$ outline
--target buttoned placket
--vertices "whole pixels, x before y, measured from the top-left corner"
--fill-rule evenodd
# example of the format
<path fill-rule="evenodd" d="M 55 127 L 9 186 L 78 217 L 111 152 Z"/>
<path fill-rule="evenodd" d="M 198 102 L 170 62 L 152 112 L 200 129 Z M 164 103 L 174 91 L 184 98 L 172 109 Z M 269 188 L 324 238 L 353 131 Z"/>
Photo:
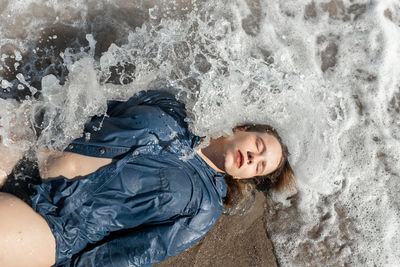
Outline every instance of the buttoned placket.
<path fill-rule="evenodd" d="M 115 156 L 122 155 L 130 150 L 131 150 L 131 148 L 125 147 L 118 147 L 102 146 L 90 144 L 82 143 L 70 143 L 65 150 L 67 152 L 89 155 L 95 157 L 97 156 L 100 157 L 114 158 Z"/>

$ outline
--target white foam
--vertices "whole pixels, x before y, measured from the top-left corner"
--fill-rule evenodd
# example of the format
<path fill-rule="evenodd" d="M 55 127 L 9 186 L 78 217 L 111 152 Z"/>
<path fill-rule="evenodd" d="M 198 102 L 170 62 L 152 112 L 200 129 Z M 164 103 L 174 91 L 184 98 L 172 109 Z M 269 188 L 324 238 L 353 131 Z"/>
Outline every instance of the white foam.
<path fill-rule="evenodd" d="M 400 247 L 399 226 L 400 220 L 399 183 L 400 93 L 399 41 L 400 9 L 398 1 L 317 1 L 313 2 L 291 1 L 204 1 L 168 9 L 169 1 L 138 3 L 130 1 L 88 1 L 86 5 L 80 1 L 31 1 L 10 2 L 1 14 L 0 27 L 15 22 L 14 31 L 0 32 L 0 47 L 10 46 L 17 52 L 2 51 L 2 69 L 11 54 L 23 68 L 25 52 L 34 47 L 41 33 L 55 21 L 59 24 L 81 28 L 89 44 L 79 49 L 66 47 L 60 56 L 69 72 L 65 82 L 53 75 L 41 76 L 42 100 L 26 100 L 21 104 L 11 101 L 2 101 L 0 132 L 11 145 L 20 142 L 25 149 L 34 146 L 48 146 L 61 149 L 72 139 L 80 136 L 84 124 L 91 116 L 104 113 L 107 99 L 126 99 L 135 92 L 154 87 L 173 91 L 188 107 L 188 121 L 194 133 L 213 137 L 232 134 L 231 128 L 239 123 L 248 122 L 270 124 L 277 128 L 291 153 L 290 161 L 296 173 L 300 196 L 275 207 L 281 216 L 268 218 L 266 226 L 273 242 L 281 266 L 327 266 L 348 264 L 352 266 L 400 266 Z M 101 55 L 95 53 L 105 39 L 95 39 L 110 25 L 117 25 L 113 42 Z M 46 109 L 41 138 L 37 141 L 31 127 L 36 123 L 34 117 Z M 127 6 L 138 12 L 131 17 L 150 16 L 143 25 L 124 16 Z M 17 77 L 19 83 L 35 92 L 31 78 L 21 73 Z M 115 77 L 113 69 L 124 66 L 116 78 L 123 86 L 104 82 Z M 63 31 L 49 34 L 53 42 L 63 38 Z M 2 79 L 1 86 L 5 89 L 12 88 L 13 82 Z M 30 19 L 24 24 L 15 23 L 22 15 Z"/>

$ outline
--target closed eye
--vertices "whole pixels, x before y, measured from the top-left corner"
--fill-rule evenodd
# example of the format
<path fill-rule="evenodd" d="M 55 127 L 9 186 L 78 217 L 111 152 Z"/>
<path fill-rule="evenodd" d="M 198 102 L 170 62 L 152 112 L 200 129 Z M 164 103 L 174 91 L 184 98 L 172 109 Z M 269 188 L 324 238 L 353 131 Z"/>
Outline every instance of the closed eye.
<path fill-rule="evenodd" d="M 257 175 L 260 175 L 264 173 L 266 167 L 266 163 L 265 161 L 261 161 L 263 162 L 259 162 L 257 165 L 256 170 Z"/>
<path fill-rule="evenodd" d="M 264 153 L 264 152 L 266 148 L 264 142 L 261 138 L 257 138 L 256 143 L 256 147 L 258 152 L 260 153 Z"/>
<path fill-rule="evenodd" d="M 258 137 L 256 141 L 256 145 L 257 151 L 258 153 L 263 154 L 266 152 L 266 147 L 264 141 L 261 139 L 263 138 Z M 267 163 L 266 162 L 265 160 L 258 162 L 256 169 L 256 173 L 259 175 L 263 174 L 266 168 Z"/>

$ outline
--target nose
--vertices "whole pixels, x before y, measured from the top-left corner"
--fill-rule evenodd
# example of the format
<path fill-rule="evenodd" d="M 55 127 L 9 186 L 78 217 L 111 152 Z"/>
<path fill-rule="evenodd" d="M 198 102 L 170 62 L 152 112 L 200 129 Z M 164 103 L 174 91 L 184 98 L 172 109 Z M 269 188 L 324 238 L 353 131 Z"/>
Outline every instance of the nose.
<path fill-rule="evenodd" d="M 254 163 L 258 161 L 260 159 L 257 159 L 261 156 L 252 152 L 248 151 L 247 154 L 247 164 L 249 165 Z"/>

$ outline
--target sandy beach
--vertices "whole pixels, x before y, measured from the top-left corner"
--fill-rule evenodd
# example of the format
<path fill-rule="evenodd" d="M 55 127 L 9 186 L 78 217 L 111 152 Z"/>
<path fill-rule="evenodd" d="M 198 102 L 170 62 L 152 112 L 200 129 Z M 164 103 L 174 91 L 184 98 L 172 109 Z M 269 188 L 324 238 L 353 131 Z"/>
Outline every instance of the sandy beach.
<path fill-rule="evenodd" d="M 320 0 L 316 1 L 250 0 L 173 1 L 167 0 L 90 0 L 20 1 L 0 0 L 0 126 L 0 133 L 10 149 L 28 150 L 43 147 L 61 151 L 74 139 L 80 137 L 85 123 L 94 115 L 104 114 L 107 100 L 125 100 L 138 91 L 158 87 L 176 95 L 186 106 L 188 114 L 187 121 L 192 132 L 199 136 L 217 137 L 232 134 L 232 128 L 243 122 L 267 124 L 277 129 L 290 152 L 290 163 L 296 175 L 299 194 L 289 201 L 272 195 L 266 198 L 260 193 L 252 210 L 243 217 L 222 216 L 216 225 L 199 244 L 157 266 L 369 266 L 385 267 L 400 266 L 400 149 L 400 38 L 400 2 L 396 0 Z M 43 123 L 36 125 L 37 117 Z"/>
<path fill-rule="evenodd" d="M 155 265 L 155 267 L 167 267 L 171 266 L 180 267 L 186 267 L 190 266 L 195 267 L 218 266 L 220 267 L 247 266 L 273 267 L 278 266 L 276 260 L 273 250 L 272 244 L 267 235 L 265 228 L 265 209 L 266 197 L 261 193 L 257 193 L 255 202 L 252 208 L 243 216 L 230 216 L 224 215 L 220 217 L 216 224 L 201 241 L 182 253 L 163 262 Z"/>

